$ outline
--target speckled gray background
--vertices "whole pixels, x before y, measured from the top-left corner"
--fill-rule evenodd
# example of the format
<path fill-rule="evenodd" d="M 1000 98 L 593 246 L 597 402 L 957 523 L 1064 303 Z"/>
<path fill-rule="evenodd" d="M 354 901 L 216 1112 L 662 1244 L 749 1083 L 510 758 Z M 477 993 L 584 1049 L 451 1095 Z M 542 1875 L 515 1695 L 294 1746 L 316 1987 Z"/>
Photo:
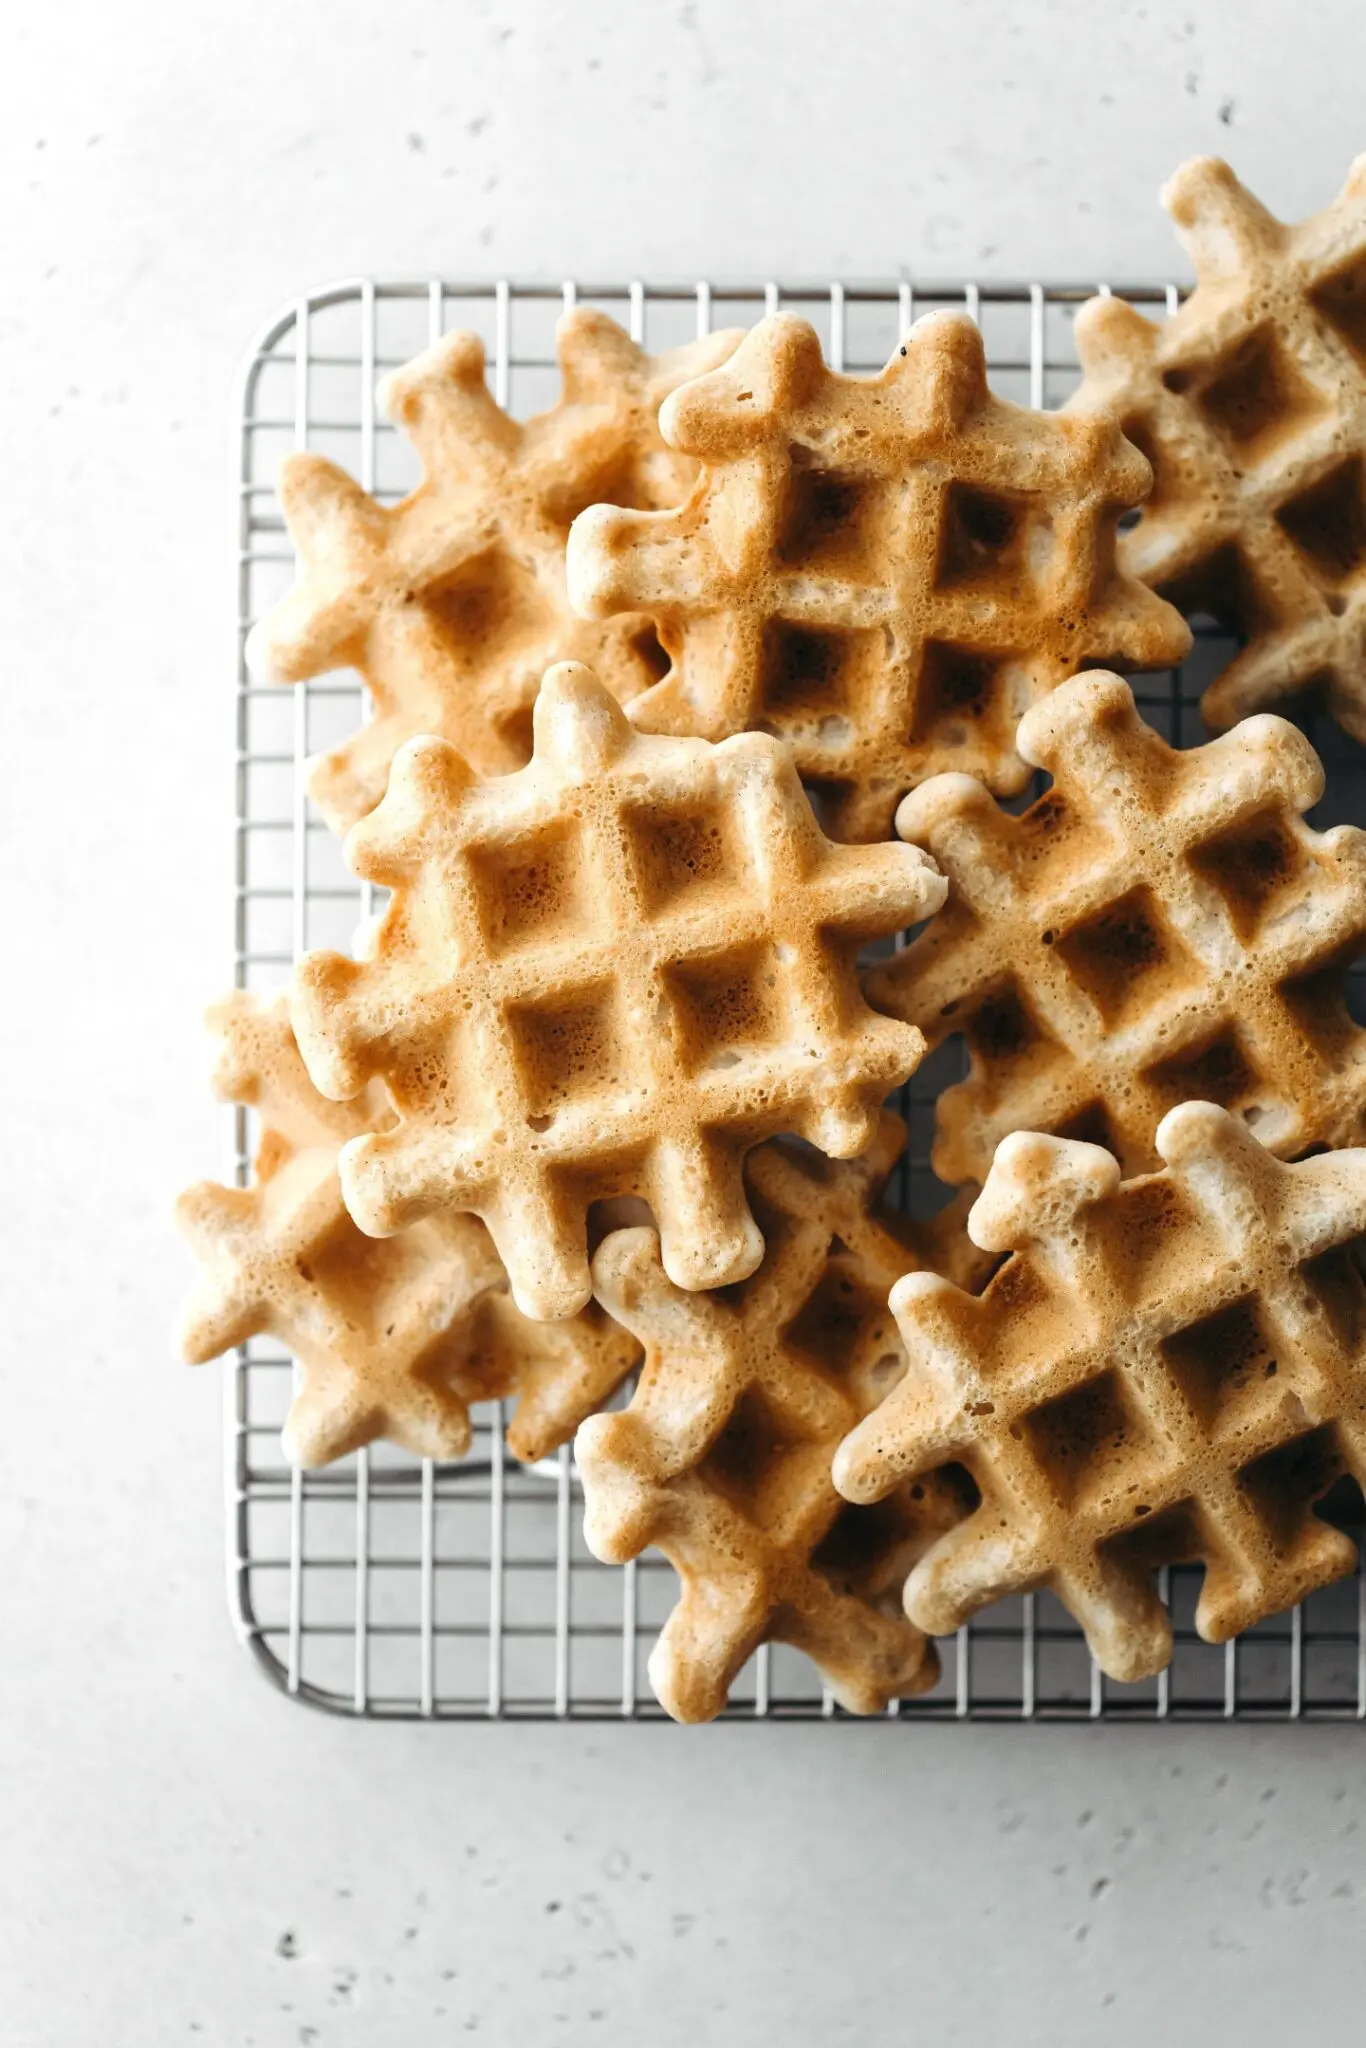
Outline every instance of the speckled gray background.
<path fill-rule="evenodd" d="M 185 1269 L 166 1227 L 169 1192 L 219 1158 L 193 1020 L 228 958 L 229 381 L 256 319 L 295 287 L 347 271 L 750 273 L 1162 273 L 1173 259 L 1155 188 L 1185 154 L 1220 148 L 1283 214 L 1324 202 L 1366 137 L 1366 16 L 1349 1 L 878 3 L 360 0 L 76 0 L 25 9 L 1 69 L 4 662 L 0 704 L 5 895 L 4 1407 L 0 1441 L 0 2035 L 14 2047 L 422 2048 L 454 2041 L 702 2043 L 1287 2043 L 1359 2036 L 1366 2003 L 1366 1754 L 1360 1730 L 389 1728 L 327 1722 L 270 1694 L 229 1638 L 221 1598 L 217 1373 L 176 1374 L 162 1334 Z"/>

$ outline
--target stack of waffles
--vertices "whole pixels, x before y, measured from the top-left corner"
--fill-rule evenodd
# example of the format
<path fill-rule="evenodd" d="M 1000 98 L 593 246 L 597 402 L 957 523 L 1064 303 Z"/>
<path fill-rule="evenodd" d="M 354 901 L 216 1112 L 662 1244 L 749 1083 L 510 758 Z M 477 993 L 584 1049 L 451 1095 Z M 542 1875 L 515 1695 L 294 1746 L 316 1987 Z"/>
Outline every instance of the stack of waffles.
<path fill-rule="evenodd" d="M 680 1720 L 713 1717 L 759 1644 L 805 1651 L 841 1705 L 868 1714 L 936 1682 L 933 1642 L 995 1598 L 1047 1587 L 1074 1613 L 1103 1672 L 1139 1680 L 1172 1655 L 1159 1568 L 1203 1564 L 1197 1628 L 1218 1642 L 1354 1568 L 1354 1544 L 1320 1505 L 1366 1471 L 1366 1037 L 1347 1008 L 1347 966 L 1366 946 L 1366 833 L 1307 824 L 1324 776 L 1304 733 L 1266 706 L 1312 700 L 1366 740 L 1366 158 L 1323 215 L 1286 228 L 1214 161 L 1186 165 L 1166 193 L 1199 281 L 1163 326 L 1104 296 L 1077 316 L 1082 384 L 1060 413 L 1025 410 L 992 395 L 976 325 L 951 311 L 918 322 L 877 377 L 835 374 L 808 324 L 784 314 L 653 359 L 602 314 L 576 309 L 559 324 L 560 402 L 521 425 L 490 398 L 478 341 L 455 333 L 381 386 L 380 403 L 417 445 L 424 481 L 385 506 L 319 456 L 290 457 L 279 484 L 300 578 L 249 642 L 255 672 L 291 684 L 344 665 L 360 672 L 375 715 L 310 771 L 309 790 L 359 878 L 388 896 L 350 955 L 309 952 L 276 997 L 235 993 L 210 1012 L 217 1093 L 252 1112 L 260 1143 L 248 1184 L 189 1189 L 178 1214 L 201 1264 L 180 1347 L 201 1361 L 267 1333 L 297 1360 L 285 1454 L 310 1467 L 384 1438 L 447 1462 L 468 1451 L 471 1403 L 508 1403 L 507 1454 L 531 1462 L 572 1441 L 592 1553 L 622 1563 L 656 1547 L 676 1570 L 679 1595 L 649 1662 L 658 1698 Z M 1122 673 L 1180 662 L 1195 614 L 1216 616 L 1241 646 L 1203 700 L 1213 740 L 1179 751 L 1143 722 Z M 966 1076 L 938 1096 L 933 1165 L 953 1197 L 932 1217 L 904 1214 L 906 1128 L 885 1102 L 949 1038 L 964 1041 Z"/>

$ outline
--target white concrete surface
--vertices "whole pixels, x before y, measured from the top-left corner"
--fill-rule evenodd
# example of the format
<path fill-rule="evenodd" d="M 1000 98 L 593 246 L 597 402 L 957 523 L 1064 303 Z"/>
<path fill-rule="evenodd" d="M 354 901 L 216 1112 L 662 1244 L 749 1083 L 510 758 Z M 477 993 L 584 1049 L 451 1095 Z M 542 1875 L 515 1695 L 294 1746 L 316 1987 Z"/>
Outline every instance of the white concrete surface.
<path fill-rule="evenodd" d="M 162 2048 L 162 2044 L 415 2048 L 457 2040 L 691 2042 L 1278 2043 L 1359 2036 L 1366 1965 L 1366 1772 L 1360 1731 L 727 1730 L 365 1727 L 326 1722 L 271 1695 L 229 1639 L 220 1592 L 218 1385 L 170 1366 L 163 1331 L 185 1269 L 166 1225 L 170 1192 L 217 1159 L 218 1126 L 201 1093 L 195 1018 L 228 956 L 229 376 L 250 327 L 288 291 L 338 272 L 871 273 L 1145 272 L 1171 260 L 1155 187 L 1185 154 L 1218 147 L 1284 213 L 1326 200 L 1365 137 L 1366 16 L 1348 0 L 967 3 L 473 0 L 313 0 L 67 0 L 10 19 L 1 78 L 4 678 L 0 698 L 5 894 L 4 1405 L 0 1444 L 0 2038 L 15 2048 Z"/>

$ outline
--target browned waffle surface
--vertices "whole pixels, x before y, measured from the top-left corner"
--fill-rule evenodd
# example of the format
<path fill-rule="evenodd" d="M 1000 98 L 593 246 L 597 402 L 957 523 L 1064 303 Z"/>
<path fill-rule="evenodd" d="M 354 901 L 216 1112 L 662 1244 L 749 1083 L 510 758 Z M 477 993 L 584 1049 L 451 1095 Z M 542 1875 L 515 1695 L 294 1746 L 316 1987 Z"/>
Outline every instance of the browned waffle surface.
<path fill-rule="evenodd" d="M 1171 1654 L 1171 1624 L 1154 1587 L 1156 1566 L 1189 1557 L 1206 1566 L 1196 1625 L 1205 1638 L 1220 1642 L 1353 1568 L 1355 1547 L 1313 1509 L 1342 1471 L 1366 1477 L 1366 1298 L 1358 1239 L 1366 1228 L 1366 1151 L 1338 1151 L 1286 1166 L 1261 1147 L 1242 1121 L 1212 1104 L 1188 1103 L 1169 1113 L 1156 1136 L 1164 1172 L 1122 1183 L 1114 1158 L 1092 1145 L 1023 1133 L 1003 1142 L 970 1222 L 980 1245 L 1013 1253 L 978 1298 L 929 1275 L 910 1274 L 890 1296 L 910 1360 L 907 1374 L 838 1451 L 833 1476 L 846 1498 L 866 1503 L 952 1461 L 966 1467 L 982 1496 L 976 1510 L 932 1546 L 906 1582 L 907 1612 L 931 1633 L 949 1632 L 990 1599 L 1048 1585 L 1077 1618 L 1103 1671 L 1130 1680 L 1160 1670 Z"/>
<path fill-rule="evenodd" d="M 721 1710 L 737 1672 L 761 1642 L 789 1642 L 812 1656 L 841 1703 L 864 1714 L 934 1682 L 937 1662 L 900 1608 L 899 1587 L 913 1558 L 966 1504 L 949 1479 L 914 1482 L 870 1510 L 842 1504 L 829 1477 L 833 1447 L 904 1369 L 904 1355 L 886 1302 L 891 1283 L 920 1262 L 915 1238 L 878 1211 L 878 1197 L 905 1138 L 899 1120 L 885 1112 L 873 1148 L 860 1160 L 835 1165 L 773 1143 L 751 1155 L 746 1177 L 767 1245 L 762 1265 L 747 1281 L 717 1294 L 687 1295 L 668 1281 L 653 1231 L 631 1229 L 608 1236 L 593 1260 L 600 1302 L 646 1347 L 641 1376 L 629 1408 L 585 1421 L 575 1443 L 586 1496 L 585 1532 L 592 1551 L 607 1562 L 624 1562 L 656 1544 L 679 1572 L 682 1593 L 650 1657 L 650 1678 L 662 1703 L 677 1719 L 703 1721 Z"/>
<path fill-rule="evenodd" d="M 1177 752 L 1141 721 L 1127 685 L 1114 675 L 1087 673 L 1062 686 L 1025 718 L 1018 737 L 1022 755 L 1054 776 L 1052 789 L 1018 818 L 1000 809 L 981 785 L 962 777 L 934 778 L 907 797 L 897 817 L 901 833 L 933 854 L 951 882 L 947 906 L 906 950 L 869 972 L 866 985 L 875 1005 L 919 1026 L 932 1045 L 961 1032 L 970 1052 L 969 1076 L 938 1099 L 934 1167 L 946 1181 L 982 1183 L 999 1140 L 1015 1129 L 1087 1137 L 1115 1152 L 1127 1173 L 1152 1168 L 1158 1121 L 1182 1099 L 1212 1099 L 1241 1114 L 1268 1148 L 1284 1156 L 1366 1138 L 1366 1036 L 1346 1011 L 1344 968 L 1366 940 L 1366 834 L 1348 825 L 1318 833 L 1300 815 L 1323 794 L 1323 769 L 1305 737 L 1282 719 L 1260 715 L 1206 746 Z"/>
<path fill-rule="evenodd" d="M 821 833 L 785 749 L 769 736 L 743 735 L 722 744 L 641 736 L 590 672 L 569 664 L 550 670 L 536 703 L 534 760 L 519 773 L 479 783 L 457 751 L 438 739 L 413 740 L 397 757 L 385 802 L 347 841 L 354 871 L 395 891 L 363 960 L 312 953 L 298 967 L 292 1015 L 314 1082 L 340 1100 L 382 1077 L 400 1113 L 396 1127 L 351 1141 L 340 1156 L 345 1199 L 362 1228 L 382 1236 L 444 1209 L 485 1219 L 525 1313 L 550 1319 L 576 1312 L 590 1296 L 586 1226 L 592 1202 L 627 1194 L 647 1200 L 660 1228 L 665 1266 L 675 1283 L 695 1290 L 745 1278 L 760 1261 L 763 1242 L 744 1199 L 741 1160 L 764 1137 L 792 1131 L 834 1156 L 853 1156 L 872 1140 L 882 1099 L 913 1070 L 924 1044 L 915 1028 L 873 1015 L 861 997 L 854 957 L 862 944 L 926 915 L 943 901 L 943 878 L 917 848 L 835 846 Z"/>
<path fill-rule="evenodd" d="M 1216 730 L 1303 691 L 1319 693 L 1348 732 L 1366 737 L 1366 163 L 1356 162 L 1341 194 L 1324 212 L 1293 226 L 1275 220 L 1218 159 L 1196 159 L 1179 170 L 1162 195 L 1197 270 L 1198 287 L 1173 319 L 1156 326 L 1115 297 L 1092 301 L 1078 314 L 1075 339 L 1086 377 L 1075 405 L 1105 404 L 1154 465 L 1154 494 L 1119 551 L 1122 566 L 1191 611 L 1210 611 L 1242 637 L 1245 646 L 1205 693 L 1203 713 Z"/>
<path fill-rule="evenodd" d="M 267 1334 L 294 1353 L 302 1376 L 283 1431 L 286 1454 L 304 1468 L 326 1464 L 384 1436 L 420 1456 L 456 1460 L 470 1447 L 470 1401 L 513 1394 L 519 1401 L 507 1437 L 518 1456 L 538 1457 L 570 1437 L 579 1421 L 612 1393 L 639 1357 L 635 1342 L 596 1308 L 550 1329 L 527 1322 L 508 1299 L 505 1274 L 482 1224 L 464 1215 L 428 1219 L 383 1242 L 366 1236 L 354 1225 L 342 1198 L 336 1158 L 342 1140 L 385 1120 L 383 1092 L 376 1085 L 354 1104 L 332 1104 L 313 1089 L 298 1053 L 284 1000 L 262 1001 L 239 991 L 214 1007 L 209 1020 L 220 1047 L 214 1083 L 222 1098 L 253 1107 L 262 1126 L 253 1185 L 241 1189 L 204 1181 L 181 1195 L 176 1216 L 203 1269 L 179 1327 L 179 1349 L 196 1363 Z"/>
<path fill-rule="evenodd" d="M 917 323 L 880 377 L 862 380 L 829 371 L 812 327 L 789 314 L 763 320 L 722 368 L 675 392 L 660 413 L 668 443 L 701 464 L 701 479 L 680 510 L 652 513 L 597 506 L 577 520 L 569 541 L 570 596 L 590 618 L 648 612 L 673 666 L 631 709 L 642 729 L 718 737 L 756 727 L 790 740 L 802 775 L 821 790 L 837 837 L 862 841 L 886 836 L 899 795 L 934 772 L 961 767 L 1006 792 L 1021 788 L 1026 772 L 1013 747 L 1016 723 L 1030 703 L 1088 660 L 1149 667 L 1179 659 L 1190 643 L 1184 622 L 1114 564 L 1117 515 L 1146 495 L 1148 466 L 1105 416 L 1048 416 L 999 401 L 987 389 L 981 334 L 965 313 L 935 313 Z"/>
<path fill-rule="evenodd" d="M 312 765 L 310 791 L 323 815 L 340 830 L 368 812 L 382 796 L 393 751 L 415 733 L 449 738 L 481 771 L 500 772 L 521 766 L 530 751 L 530 707 L 546 665 L 562 657 L 589 660 L 618 698 L 631 698 L 657 678 L 661 657 L 647 620 L 624 618 L 594 627 L 572 614 L 565 594 L 564 543 L 574 515 L 602 495 L 645 508 L 677 503 L 686 495 L 695 466 L 665 447 L 656 426 L 660 402 L 677 384 L 718 363 L 735 344 L 736 333 L 719 333 L 656 358 L 647 355 L 606 314 L 575 307 L 556 329 L 563 393 L 555 408 L 521 425 L 504 412 L 486 388 L 483 345 L 472 333 L 451 333 L 380 386 L 381 407 L 412 438 L 423 463 L 424 481 L 395 508 L 381 505 L 334 463 L 308 452 L 286 458 L 279 480 L 280 503 L 300 560 L 300 581 L 251 634 L 247 657 L 263 678 L 294 683 L 344 665 L 358 670 L 372 693 L 375 715 L 353 739 Z"/>

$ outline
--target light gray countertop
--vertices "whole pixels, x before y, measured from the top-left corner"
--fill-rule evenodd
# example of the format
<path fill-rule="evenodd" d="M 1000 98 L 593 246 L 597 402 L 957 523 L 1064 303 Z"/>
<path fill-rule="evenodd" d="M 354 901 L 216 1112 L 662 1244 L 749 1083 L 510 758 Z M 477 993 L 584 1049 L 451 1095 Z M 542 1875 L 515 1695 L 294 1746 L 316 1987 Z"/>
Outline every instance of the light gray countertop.
<path fill-rule="evenodd" d="M 26 9 L 0 77 L 0 150 L 8 199 L 0 335 L 4 379 L 6 667 L 0 702 L 7 943 L 0 1769 L 0 2035 L 15 2048 L 163 2048 L 163 2044 L 413 2048 L 451 2041 L 989 2043 L 1291 2042 L 1360 2032 L 1366 1976 L 1366 1757 L 1360 1729 L 436 1727 L 353 1725 L 312 1714 L 269 1692 L 230 1637 L 221 1593 L 219 1376 L 174 1369 L 164 1333 L 187 1269 L 166 1220 L 174 1188 L 218 1164 L 221 1129 L 203 1091 L 196 1013 L 223 981 L 230 943 L 231 373 L 253 326 L 291 291 L 336 274 L 885 275 L 1163 274 L 1175 259 L 1155 188 L 1185 155 L 1222 149 L 1274 209 L 1295 216 L 1328 200 L 1365 137 L 1366 16 L 1344 0 L 1301 10 L 1263 0 L 901 5 L 760 0 L 685 5 L 218 0 Z"/>

